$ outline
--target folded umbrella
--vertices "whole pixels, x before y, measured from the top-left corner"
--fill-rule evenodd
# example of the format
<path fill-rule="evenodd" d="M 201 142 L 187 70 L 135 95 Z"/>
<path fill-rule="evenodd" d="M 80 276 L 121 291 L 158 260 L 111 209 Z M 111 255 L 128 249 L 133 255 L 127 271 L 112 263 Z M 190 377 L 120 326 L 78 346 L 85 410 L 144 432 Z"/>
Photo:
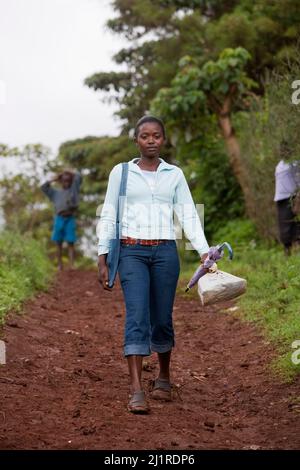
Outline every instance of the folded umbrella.
<path fill-rule="evenodd" d="M 226 242 L 209 248 L 208 255 L 205 260 L 203 264 L 200 265 L 195 272 L 187 285 L 185 292 L 187 292 L 197 283 L 200 278 L 206 274 L 216 261 L 220 260 L 224 256 L 224 252 L 223 248 L 226 247 L 229 252 L 229 259 L 232 260 L 233 258 L 233 252 L 232 248 L 230 244 Z"/>

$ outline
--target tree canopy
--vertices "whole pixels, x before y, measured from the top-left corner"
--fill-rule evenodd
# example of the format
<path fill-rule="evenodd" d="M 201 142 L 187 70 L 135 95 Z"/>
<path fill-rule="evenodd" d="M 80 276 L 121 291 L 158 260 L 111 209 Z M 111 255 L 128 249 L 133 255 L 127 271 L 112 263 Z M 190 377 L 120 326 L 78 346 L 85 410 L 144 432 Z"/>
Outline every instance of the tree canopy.
<path fill-rule="evenodd" d="M 150 103 L 161 87 L 168 86 L 178 71 L 179 61 L 182 57 L 188 55 L 197 60 L 200 66 L 211 60 L 215 60 L 225 48 L 233 48 L 244 47 L 252 57 L 245 68 L 248 76 L 263 86 L 262 78 L 265 70 L 274 68 L 285 58 L 292 58 L 295 54 L 295 46 L 299 35 L 300 21 L 300 6 L 298 0 L 288 0 L 284 2 L 273 0 L 226 0 L 221 2 L 216 0 L 189 1 L 185 0 L 116 0 L 111 3 L 117 16 L 107 22 L 108 28 L 115 33 L 123 36 L 131 44 L 114 55 L 115 63 L 122 66 L 122 72 L 98 72 L 87 78 L 85 83 L 93 89 L 113 93 L 120 107 L 116 114 L 123 120 L 124 128 L 132 127 L 135 121 L 150 108 Z"/>

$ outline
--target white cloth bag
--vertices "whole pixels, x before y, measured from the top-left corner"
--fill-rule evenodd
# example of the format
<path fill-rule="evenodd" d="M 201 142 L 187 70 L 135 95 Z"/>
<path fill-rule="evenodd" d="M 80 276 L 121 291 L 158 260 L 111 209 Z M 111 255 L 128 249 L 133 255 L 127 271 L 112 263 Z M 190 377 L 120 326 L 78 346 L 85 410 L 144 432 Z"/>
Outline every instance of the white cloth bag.
<path fill-rule="evenodd" d="M 241 295 L 246 291 L 247 283 L 248 282 L 244 279 L 222 271 L 218 270 L 216 272 L 208 273 L 199 279 L 198 284 L 198 292 L 203 306 L 219 302 L 233 299 Z"/>

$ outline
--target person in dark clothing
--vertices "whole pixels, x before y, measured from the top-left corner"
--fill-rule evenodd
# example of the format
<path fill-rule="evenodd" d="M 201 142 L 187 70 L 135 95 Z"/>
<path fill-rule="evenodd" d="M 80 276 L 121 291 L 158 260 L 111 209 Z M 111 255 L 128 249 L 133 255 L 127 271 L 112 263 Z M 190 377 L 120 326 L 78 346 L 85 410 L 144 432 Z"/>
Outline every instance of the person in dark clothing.
<path fill-rule="evenodd" d="M 51 238 L 57 245 L 57 252 L 58 266 L 60 270 L 63 268 L 62 255 L 62 247 L 65 240 L 68 244 L 68 251 L 70 266 L 72 269 L 74 266 L 74 259 L 75 253 L 74 248 L 74 244 L 77 238 L 76 235 L 76 225 L 75 212 L 78 206 L 80 187 L 82 179 L 80 174 L 67 170 L 66 170 L 51 180 L 44 183 L 41 187 L 41 189 L 44 193 L 52 202 L 54 206 L 55 212 L 53 229 Z M 59 182 L 62 189 L 57 189 L 52 187 L 52 183 Z"/>

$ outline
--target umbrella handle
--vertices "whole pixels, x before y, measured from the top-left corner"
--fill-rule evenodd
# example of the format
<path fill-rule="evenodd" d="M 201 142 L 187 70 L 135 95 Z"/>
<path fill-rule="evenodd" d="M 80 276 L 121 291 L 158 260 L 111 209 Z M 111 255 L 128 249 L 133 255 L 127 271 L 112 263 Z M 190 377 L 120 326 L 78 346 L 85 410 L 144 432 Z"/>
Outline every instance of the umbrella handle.
<path fill-rule="evenodd" d="M 219 245 L 217 245 L 217 248 L 220 253 L 224 252 L 223 251 L 223 249 L 225 246 L 228 250 L 229 254 L 229 260 L 232 260 L 234 255 L 233 250 L 231 246 L 228 242 L 225 242 Z"/>
<path fill-rule="evenodd" d="M 232 260 L 233 258 L 233 251 L 231 245 L 227 242 L 223 242 L 225 243 L 220 244 L 215 247 L 211 247 L 209 250 L 208 256 L 204 262 L 202 266 L 202 263 L 197 269 L 190 280 L 186 287 L 185 292 L 187 292 L 197 283 L 199 279 L 207 273 L 211 263 L 217 261 L 223 257 L 224 253 L 223 247 L 224 248 L 225 246 L 228 250 L 229 254 L 229 259 Z M 205 267 L 205 261 L 208 261 L 208 266 Z M 218 256 L 216 252 L 216 251 L 216 249 L 219 254 Z"/>

